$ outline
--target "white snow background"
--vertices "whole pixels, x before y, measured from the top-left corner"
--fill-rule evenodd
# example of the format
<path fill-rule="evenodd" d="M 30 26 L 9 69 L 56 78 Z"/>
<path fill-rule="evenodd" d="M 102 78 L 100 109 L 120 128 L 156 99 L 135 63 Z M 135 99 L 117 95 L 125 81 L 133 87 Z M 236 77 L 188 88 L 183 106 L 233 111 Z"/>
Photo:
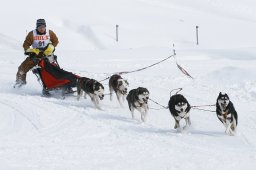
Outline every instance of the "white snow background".
<path fill-rule="evenodd" d="M 256 118 L 255 114 L 256 90 L 256 2 L 252 0 L 115 0 L 75 0 L 71 1 L 55 0 L 34 1 L 30 0 L 1 1 L 0 20 L 0 136 L 0 170 L 158 170 L 254 170 L 256 166 Z M 238 113 L 238 127 L 236 136 L 229 136 L 224 133 L 225 129 L 214 112 L 208 112 L 192 109 L 191 114 L 192 127 L 185 133 L 177 133 L 174 129 L 174 120 L 167 109 L 154 110 L 162 107 L 150 102 L 149 120 L 145 123 L 140 122 L 140 115 L 137 111 L 133 121 L 126 102 L 124 108 L 120 107 L 115 97 L 111 103 L 107 95 L 101 103 L 103 110 L 97 110 L 89 99 L 76 100 L 75 96 L 68 97 L 64 100 L 57 97 L 45 98 L 41 96 L 42 88 L 30 71 L 27 76 L 28 85 L 20 89 L 13 89 L 17 68 L 25 58 L 22 47 L 26 34 L 34 28 L 38 18 L 46 19 L 47 27 L 56 33 L 60 41 L 55 53 L 62 68 L 80 75 L 101 80 L 115 72 L 135 70 L 152 64 L 172 55 L 174 43 L 177 54 L 176 58 L 179 64 L 187 70 L 195 79 L 190 79 L 180 72 L 172 58 L 160 64 L 140 72 L 123 75 L 130 83 L 129 90 L 140 86 L 148 88 L 150 92 L 150 98 L 166 106 L 170 98 L 169 93 L 172 89 L 183 87 L 181 93 L 187 98 L 191 105 L 215 104 L 219 92 L 227 92 Z M 119 42 L 115 41 L 115 25 L 119 24 Z M 199 26 L 199 45 L 196 45 L 196 26 Z M 105 92 L 108 93 L 108 82 L 104 80 Z M 203 109 L 215 110 L 214 106 Z"/>

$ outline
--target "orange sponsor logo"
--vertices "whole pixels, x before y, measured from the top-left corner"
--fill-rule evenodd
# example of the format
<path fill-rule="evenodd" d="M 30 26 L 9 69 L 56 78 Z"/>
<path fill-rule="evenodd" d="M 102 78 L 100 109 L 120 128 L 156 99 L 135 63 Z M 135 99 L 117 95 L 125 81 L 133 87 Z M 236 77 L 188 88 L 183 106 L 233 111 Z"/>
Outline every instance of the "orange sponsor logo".
<path fill-rule="evenodd" d="M 49 38 L 49 36 L 45 35 L 47 36 L 40 35 L 36 35 L 38 36 L 34 36 L 34 40 L 48 40 Z"/>

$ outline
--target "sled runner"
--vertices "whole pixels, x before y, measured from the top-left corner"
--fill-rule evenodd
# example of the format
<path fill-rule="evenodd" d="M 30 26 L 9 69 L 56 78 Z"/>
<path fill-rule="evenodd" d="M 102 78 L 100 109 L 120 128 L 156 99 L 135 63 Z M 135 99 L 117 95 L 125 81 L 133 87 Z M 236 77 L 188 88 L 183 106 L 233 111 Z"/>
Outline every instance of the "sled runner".
<path fill-rule="evenodd" d="M 73 91 L 72 87 L 75 87 L 77 83 L 78 76 L 70 72 L 64 70 L 59 67 L 57 60 L 57 56 L 53 55 L 53 59 L 50 63 L 48 57 L 42 58 L 37 65 L 32 71 L 37 77 L 41 83 L 43 87 L 43 91 L 42 92 L 44 96 L 48 96 L 50 95 L 49 91 L 61 90 L 62 97 L 65 97 L 65 94 L 72 93 L 76 92 L 74 91 Z"/>

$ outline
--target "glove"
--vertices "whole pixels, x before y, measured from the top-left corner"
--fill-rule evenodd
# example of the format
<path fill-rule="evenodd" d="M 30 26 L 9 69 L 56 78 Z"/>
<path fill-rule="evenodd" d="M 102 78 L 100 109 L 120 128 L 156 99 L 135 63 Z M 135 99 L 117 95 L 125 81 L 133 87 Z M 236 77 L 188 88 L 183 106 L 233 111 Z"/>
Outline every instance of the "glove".
<path fill-rule="evenodd" d="M 47 48 L 45 49 L 43 53 L 45 56 L 49 56 L 49 55 L 53 54 L 53 53 L 55 49 L 55 48 L 52 44 L 48 44 Z"/>
<path fill-rule="evenodd" d="M 34 48 L 30 48 L 26 50 L 25 53 L 26 55 L 30 55 L 32 53 L 36 55 L 38 55 L 40 51 L 39 49 Z"/>

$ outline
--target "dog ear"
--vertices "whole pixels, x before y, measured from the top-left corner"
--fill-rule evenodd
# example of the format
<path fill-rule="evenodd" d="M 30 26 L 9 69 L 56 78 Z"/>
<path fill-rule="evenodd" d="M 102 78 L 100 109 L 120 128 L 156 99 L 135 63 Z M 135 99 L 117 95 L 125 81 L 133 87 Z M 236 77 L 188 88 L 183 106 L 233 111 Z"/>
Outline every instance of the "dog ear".
<path fill-rule="evenodd" d="M 221 93 L 220 91 L 218 96 L 219 98 L 222 94 L 222 91 Z"/>

